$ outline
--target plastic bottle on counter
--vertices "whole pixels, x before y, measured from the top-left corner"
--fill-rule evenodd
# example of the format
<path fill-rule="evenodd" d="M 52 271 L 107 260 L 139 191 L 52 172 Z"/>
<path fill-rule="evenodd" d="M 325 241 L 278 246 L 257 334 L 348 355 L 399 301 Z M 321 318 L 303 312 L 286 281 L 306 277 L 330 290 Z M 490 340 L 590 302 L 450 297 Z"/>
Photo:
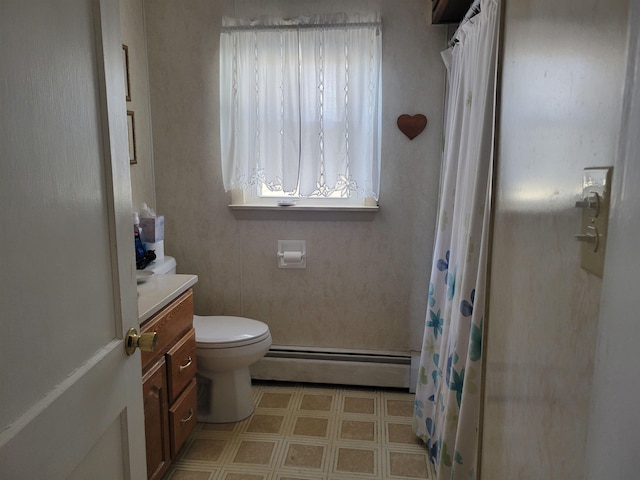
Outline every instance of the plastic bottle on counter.
<path fill-rule="evenodd" d="M 141 239 L 141 230 L 139 216 L 137 212 L 133 212 L 134 234 L 134 239 L 136 259 L 136 265 L 145 257 L 145 248 L 143 243 Z"/>

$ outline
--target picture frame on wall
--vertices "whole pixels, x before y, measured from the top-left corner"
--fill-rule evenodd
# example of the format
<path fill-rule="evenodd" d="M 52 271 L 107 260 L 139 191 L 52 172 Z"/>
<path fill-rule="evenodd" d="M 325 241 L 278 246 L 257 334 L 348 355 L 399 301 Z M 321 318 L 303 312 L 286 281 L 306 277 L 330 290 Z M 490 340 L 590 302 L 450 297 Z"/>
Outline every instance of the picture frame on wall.
<path fill-rule="evenodd" d="M 123 55 L 123 63 L 125 86 L 125 93 L 126 101 L 131 101 L 130 75 L 129 70 L 129 61 L 128 46 L 122 43 Z"/>
<path fill-rule="evenodd" d="M 129 150 L 130 164 L 137 164 L 137 153 L 135 135 L 135 125 L 134 112 L 127 110 L 127 116 L 128 138 Z"/>

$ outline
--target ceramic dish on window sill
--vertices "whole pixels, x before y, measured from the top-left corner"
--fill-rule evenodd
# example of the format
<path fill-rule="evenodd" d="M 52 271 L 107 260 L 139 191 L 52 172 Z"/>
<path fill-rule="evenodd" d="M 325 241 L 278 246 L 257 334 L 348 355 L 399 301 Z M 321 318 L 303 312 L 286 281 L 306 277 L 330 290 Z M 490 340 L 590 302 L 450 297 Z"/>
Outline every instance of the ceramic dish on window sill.
<path fill-rule="evenodd" d="M 137 283 L 143 283 L 147 281 L 154 273 L 153 271 L 137 270 L 136 273 L 136 277 Z"/>

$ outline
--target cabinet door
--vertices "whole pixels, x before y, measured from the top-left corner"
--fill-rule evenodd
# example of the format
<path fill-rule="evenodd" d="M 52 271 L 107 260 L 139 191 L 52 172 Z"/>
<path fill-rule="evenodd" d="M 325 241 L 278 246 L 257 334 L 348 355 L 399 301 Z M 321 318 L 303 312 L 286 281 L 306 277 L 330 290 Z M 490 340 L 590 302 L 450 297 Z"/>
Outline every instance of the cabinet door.
<path fill-rule="evenodd" d="M 146 445 L 147 469 L 148 479 L 160 479 L 167 469 L 170 461 L 170 446 L 168 408 L 168 398 L 166 368 L 164 359 L 161 359 L 149 369 L 143 378 L 143 387 Z"/>

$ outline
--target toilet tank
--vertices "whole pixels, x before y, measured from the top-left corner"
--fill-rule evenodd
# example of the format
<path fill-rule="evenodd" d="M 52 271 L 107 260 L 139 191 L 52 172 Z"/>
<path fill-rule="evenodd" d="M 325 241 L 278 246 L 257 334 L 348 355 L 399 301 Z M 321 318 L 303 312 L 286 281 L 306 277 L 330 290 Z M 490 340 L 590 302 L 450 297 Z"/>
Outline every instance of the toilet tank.
<path fill-rule="evenodd" d="M 169 256 L 165 256 L 161 259 L 158 259 L 151 263 L 146 267 L 142 270 L 151 271 L 155 274 L 175 274 L 177 265 L 175 259 Z"/>

